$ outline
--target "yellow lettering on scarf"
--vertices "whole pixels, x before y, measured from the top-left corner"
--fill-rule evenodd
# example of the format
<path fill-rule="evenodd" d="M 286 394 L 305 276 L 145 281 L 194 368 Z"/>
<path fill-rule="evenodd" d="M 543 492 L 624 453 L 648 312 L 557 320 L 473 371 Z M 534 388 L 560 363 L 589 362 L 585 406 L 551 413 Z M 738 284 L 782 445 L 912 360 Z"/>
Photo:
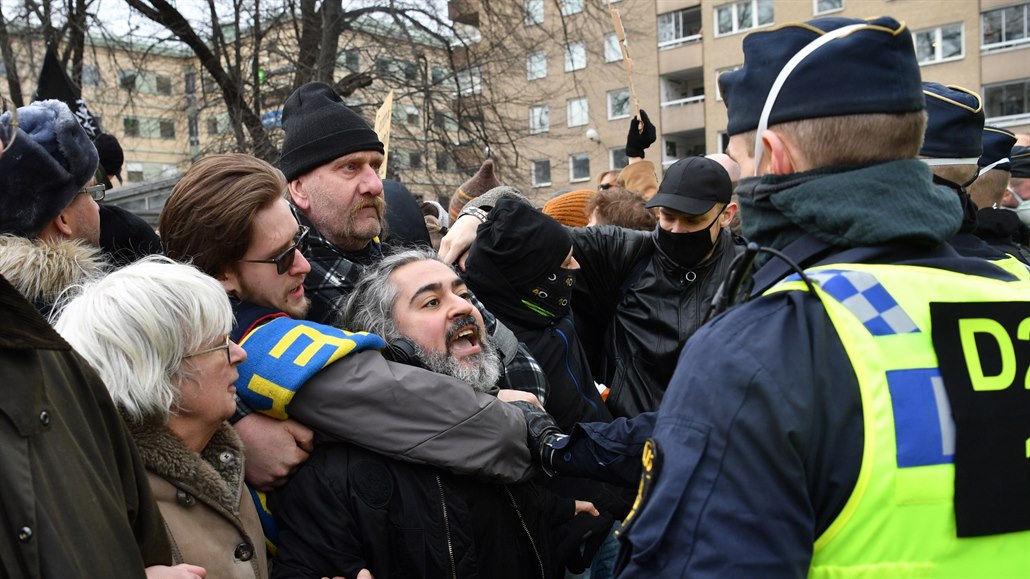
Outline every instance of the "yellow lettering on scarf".
<path fill-rule="evenodd" d="M 262 395 L 269 399 L 272 403 L 271 409 L 262 412 L 271 417 L 281 420 L 287 420 L 286 406 L 290 403 L 295 392 L 281 386 L 273 382 L 255 374 L 248 383 L 247 388 L 254 393 Z"/>
<path fill-rule="evenodd" d="M 325 363 L 323 367 L 350 353 L 357 346 L 353 340 L 324 334 L 311 327 L 303 325 L 298 325 L 286 332 L 271 350 L 270 355 L 276 358 L 280 358 L 302 335 L 312 340 L 292 362 L 299 366 L 306 366 L 314 355 L 323 347 L 328 346 L 336 349 Z"/>

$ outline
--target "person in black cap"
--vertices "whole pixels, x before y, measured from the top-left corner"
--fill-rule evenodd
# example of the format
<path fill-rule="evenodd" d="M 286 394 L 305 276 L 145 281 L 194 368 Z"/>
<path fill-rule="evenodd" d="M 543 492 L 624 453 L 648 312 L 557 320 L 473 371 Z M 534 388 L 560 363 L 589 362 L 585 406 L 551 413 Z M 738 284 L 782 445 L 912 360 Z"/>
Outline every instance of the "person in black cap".
<path fill-rule="evenodd" d="M 1001 204 L 1016 211 L 1017 215 L 1025 225 L 1030 226 L 1030 147 L 1015 146 L 1010 153 L 1011 177 L 1005 198 Z"/>
<path fill-rule="evenodd" d="M 720 89 L 728 110 L 729 153 L 747 176 L 738 185 L 743 232 L 752 244 L 741 261 L 759 267 L 748 281 L 745 270 L 734 271 L 726 294 L 734 298 L 742 286 L 751 299 L 727 310 L 698 330 L 683 348 L 644 453 L 642 483 L 634 510 L 623 524 L 619 577 L 903 577 L 915 575 L 962 577 L 1030 575 L 1030 503 L 1025 443 L 1030 436 L 1030 392 L 1023 388 L 1023 370 L 1030 366 L 1030 351 L 1017 341 L 1017 325 L 1030 316 L 1030 282 L 984 260 L 961 257 L 946 243 L 961 227 L 962 209 L 956 193 L 934 185 L 929 167 L 917 158 L 925 129 L 925 99 L 911 31 L 891 17 L 862 20 L 835 17 L 755 31 L 743 39 L 744 66 L 719 76 Z"/>
<path fill-rule="evenodd" d="M 979 168 L 979 178 L 968 188 L 970 197 L 979 209 L 977 213 L 977 224 L 974 234 L 988 244 L 1025 264 L 1030 263 L 1030 251 L 1025 244 L 1030 228 L 1023 224 L 1016 213 L 1006 208 L 999 206 L 1007 192 L 1011 174 L 1010 154 L 1016 140 L 1015 134 L 999 127 L 984 127 L 983 138 L 983 153 L 978 162 Z"/>
<path fill-rule="evenodd" d="M 729 174 L 717 161 L 702 157 L 682 159 L 670 167 L 657 192 L 646 206 L 659 209 L 658 225 L 649 233 L 608 226 L 571 229 L 575 256 L 583 267 L 572 292 L 576 325 L 596 380 L 609 387 L 606 403 L 613 416 L 631 417 L 657 409 L 683 344 L 701 324 L 716 291 L 737 254 L 743 250 L 728 229 L 738 207 L 731 201 L 732 189 Z M 446 261 L 456 260 L 471 243 L 454 242 L 442 256 Z M 447 236 L 464 237 L 464 229 L 473 222 L 459 219 Z"/>
<path fill-rule="evenodd" d="M 919 157 L 932 168 L 934 183 L 956 193 L 962 206 L 962 224 L 959 232 L 949 239 L 949 244 L 961 255 L 989 260 L 1020 275 L 1027 275 L 1026 266 L 1017 258 L 987 243 L 974 233 L 978 230 L 978 208 L 968 191 L 982 176 L 979 161 L 983 154 L 984 116 L 981 97 L 975 92 L 956 86 L 947 86 L 937 83 L 923 82 L 927 106 L 927 127 Z"/>

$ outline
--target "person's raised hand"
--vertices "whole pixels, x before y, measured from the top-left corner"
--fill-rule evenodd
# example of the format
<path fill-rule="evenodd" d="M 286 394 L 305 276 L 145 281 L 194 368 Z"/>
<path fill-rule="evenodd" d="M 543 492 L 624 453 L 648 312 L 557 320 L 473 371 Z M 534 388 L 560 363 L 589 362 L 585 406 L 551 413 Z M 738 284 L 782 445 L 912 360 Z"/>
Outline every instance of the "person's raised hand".
<path fill-rule="evenodd" d="M 644 151 L 657 140 L 656 128 L 651 122 L 646 112 L 640 108 L 640 118 L 634 117 L 631 122 L 627 137 L 626 146 L 625 150 L 627 157 L 636 158 L 644 158 Z"/>

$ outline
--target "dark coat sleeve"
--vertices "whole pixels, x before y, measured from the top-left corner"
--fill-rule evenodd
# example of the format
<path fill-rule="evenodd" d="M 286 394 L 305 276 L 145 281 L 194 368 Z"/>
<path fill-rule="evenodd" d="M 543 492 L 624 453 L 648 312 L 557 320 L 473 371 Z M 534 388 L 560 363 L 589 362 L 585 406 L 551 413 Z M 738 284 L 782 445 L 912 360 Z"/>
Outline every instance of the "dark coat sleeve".
<path fill-rule="evenodd" d="M 534 473 L 526 443 L 527 434 L 525 420 L 518 409 L 487 394 L 477 392 L 464 382 L 419 368 L 387 361 L 379 352 L 358 352 L 330 365 L 310 379 L 293 399 L 290 410 L 293 417 L 329 438 L 348 442 L 399 460 L 436 466 L 460 474 L 478 475 L 505 482 L 519 482 Z"/>
<path fill-rule="evenodd" d="M 600 422 L 576 424 L 569 437 L 555 443 L 555 457 L 551 466 L 558 474 L 590 478 L 634 488 L 638 485 L 641 472 L 641 457 L 644 444 L 652 436 L 657 413 L 648 411 L 630 419 L 621 416 L 609 423 Z"/>

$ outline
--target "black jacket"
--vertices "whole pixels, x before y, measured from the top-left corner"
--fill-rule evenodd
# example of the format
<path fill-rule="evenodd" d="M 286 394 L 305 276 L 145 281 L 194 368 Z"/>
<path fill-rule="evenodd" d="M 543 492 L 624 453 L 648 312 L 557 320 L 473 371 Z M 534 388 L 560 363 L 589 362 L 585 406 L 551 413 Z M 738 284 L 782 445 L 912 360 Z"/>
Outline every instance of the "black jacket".
<path fill-rule="evenodd" d="M 613 415 L 629 417 L 657 409 L 676 364 L 682 346 L 701 324 L 711 300 L 726 274 L 733 259 L 743 249 L 726 229 L 719 235 L 713 255 L 693 269 L 682 269 L 656 250 L 655 232 L 644 232 L 605 226 L 572 230 L 575 256 L 582 266 L 574 291 L 572 306 L 579 335 L 589 356 L 594 378 L 610 387 L 607 404 Z"/>
<path fill-rule="evenodd" d="M 555 499 L 527 485 L 510 486 L 484 483 L 470 477 L 456 476 L 434 467 L 404 463 L 347 444 L 321 444 L 284 489 L 275 495 L 273 508 L 279 529 L 279 544 L 273 577 L 277 579 L 297 577 L 354 576 L 365 567 L 378 579 L 458 578 L 513 579 L 551 577 L 549 527 L 573 516 L 572 501 Z"/>

